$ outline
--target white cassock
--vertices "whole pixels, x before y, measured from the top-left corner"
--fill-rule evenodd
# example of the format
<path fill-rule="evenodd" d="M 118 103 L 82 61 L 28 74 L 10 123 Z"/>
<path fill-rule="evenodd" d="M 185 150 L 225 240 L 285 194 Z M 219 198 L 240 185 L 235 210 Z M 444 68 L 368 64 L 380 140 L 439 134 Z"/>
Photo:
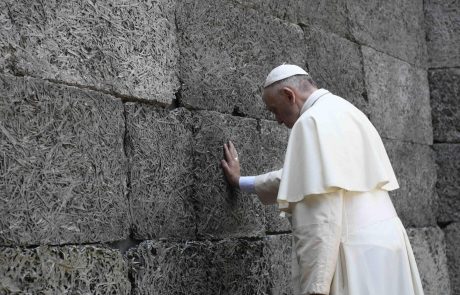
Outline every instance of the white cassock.
<path fill-rule="evenodd" d="M 393 207 L 388 191 L 399 188 L 396 178 L 381 139 L 373 125 L 363 113 L 347 101 L 320 88 L 312 94 L 303 106 L 300 117 L 293 127 L 289 139 L 283 169 L 253 177 L 255 191 L 264 205 L 278 203 L 280 209 L 290 215 L 293 239 L 293 278 L 295 294 L 372 295 L 402 295 L 423 294 L 420 278 L 412 250 L 405 230 Z"/>

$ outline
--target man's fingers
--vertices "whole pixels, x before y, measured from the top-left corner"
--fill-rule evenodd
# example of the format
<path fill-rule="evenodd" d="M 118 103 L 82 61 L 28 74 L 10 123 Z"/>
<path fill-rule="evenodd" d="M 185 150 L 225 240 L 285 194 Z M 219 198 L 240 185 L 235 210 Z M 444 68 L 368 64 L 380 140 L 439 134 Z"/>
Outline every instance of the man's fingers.
<path fill-rule="evenodd" d="M 238 156 L 236 149 L 233 143 L 234 142 L 229 141 L 230 150 L 232 154 L 233 158 L 237 158 Z"/>
<path fill-rule="evenodd" d="M 231 160 L 233 157 L 227 145 L 228 144 L 224 144 L 224 151 L 225 157 L 227 161 L 231 161 Z"/>

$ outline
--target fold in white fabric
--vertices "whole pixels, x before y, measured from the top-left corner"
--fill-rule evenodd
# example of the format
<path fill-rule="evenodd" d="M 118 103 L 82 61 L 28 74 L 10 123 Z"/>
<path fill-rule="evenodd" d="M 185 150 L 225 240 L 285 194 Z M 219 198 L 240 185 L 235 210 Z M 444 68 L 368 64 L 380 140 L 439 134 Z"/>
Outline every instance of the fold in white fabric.
<path fill-rule="evenodd" d="M 343 189 L 350 191 L 364 192 L 379 188 L 389 191 L 399 188 L 394 172 L 380 137 L 373 125 L 363 113 L 347 101 L 330 93 L 323 88 L 314 92 L 305 103 L 301 111 L 301 116 L 294 125 L 289 138 L 277 199 L 281 210 L 290 212 L 289 203 L 295 203 L 310 195 L 328 193 Z"/>
<path fill-rule="evenodd" d="M 353 295 L 384 295 L 389 294 L 412 295 L 422 295 L 423 291 L 417 267 L 406 232 L 397 215 L 387 191 L 381 190 L 375 190 L 368 192 L 350 192 L 339 190 L 334 192 L 320 195 L 312 195 L 299 202 L 292 205 L 293 264 L 294 294 L 299 295 L 310 294 Z"/>
<path fill-rule="evenodd" d="M 259 175 L 255 177 L 255 191 L 263 205 L 268 205 L 277 204 L 277 195 L 282 173 L 282 169 L 270 172 L 265 174 Z"/>

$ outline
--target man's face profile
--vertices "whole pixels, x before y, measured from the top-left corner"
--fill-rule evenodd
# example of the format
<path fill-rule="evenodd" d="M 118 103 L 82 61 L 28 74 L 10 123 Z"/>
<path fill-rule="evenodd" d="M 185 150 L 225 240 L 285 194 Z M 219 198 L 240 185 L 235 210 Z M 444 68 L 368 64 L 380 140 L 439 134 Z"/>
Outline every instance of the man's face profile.
<path fill-rule="evenodd" d="M 277 87 L 269 87 L 264 89 L 262 97 L 267 109 L 272 113 L 273 113 L 276 119 L 279 124 L 284 124 L 287 128 L 292 128 L 298 117 L 298 112 L 297 107 L 295 103 L 295 97 L 293 91 L 286 91 L 285 87 L 282 89 L 277 89 Z"/>

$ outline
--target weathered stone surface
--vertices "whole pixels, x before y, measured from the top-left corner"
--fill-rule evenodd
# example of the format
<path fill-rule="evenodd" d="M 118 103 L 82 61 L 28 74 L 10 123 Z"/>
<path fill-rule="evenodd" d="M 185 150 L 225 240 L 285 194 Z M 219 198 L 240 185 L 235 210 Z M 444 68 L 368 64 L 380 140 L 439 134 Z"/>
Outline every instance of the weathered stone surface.
<path fill-rule="evenodd" d="M 128 1 L 124 0 L 71 2 L 51 1 L 44 2 L 7 0 L 0 2 L 0 72 L 28 75 L 92 87 L 128 96 L 157 101 L 168 104 L 174 99 L 174 93 L 179 87 L 176 69 L 179 52 L 176 42 L 174 19 L 174 1 L 165 0 L 153 1 Z"/>
<path fill-rule="evenodd" d="M 429 77 L 432 114 L 433 134 L 434 142 L 455 142 L 460 143 L 460 68 L 453 68 L 449 69 L 429 70 Z"/>
<path fill-rule="evenodd" d="M 425 295 L 435 295 L 442 294 L 451 295 L 446 256 L 446 248 L 443 231 L 435 226 L 426 228 L 408 229 L 407 231 L 417 264 Z"/>
<path fill-rule="evenodd" d="M 460 148 L 460 144 L 435 144 L 434 147 L 437 166 L 437 175 L 436 190 L 439 197 L 439 205 L 438 220 L 442 222 L 460 221 Z"/>
<path fill-rule="evenodd" d="M 253 117 L 271 117 L 261 101 L 261 87 L 267 75 L 272 68 L 283 63 L 293 63 L 301 66 L 305 65 L 305 47 L 302 30 L 296 25 L 284 23 L 280 20 L 262 15 L 251 9 L 244 9 L 225 0 L 214 1 L 210 0 L 202 1 L 187 0 L 178 2 L 177 19 L 181 55 L 180 59 L 180 69 L 182 85 L 182 96 L 181 103 L 186 106 L 202 109 L 215 110 L 228 113 L 240 113 Z"/>
<path fill-rule="evenodd" d="M 423 68 L 426 64 L 426 50 L 424 24 L 423 0 L 395 0 L 381 1 L 375 0 L 371 1 L 367 0 L 349 0 L 347 3 L 351 35 L 361 44 L 367 45 L 377 50 L 399 58 L 412 64 L 418 65 Z"/>
<path fill-rule="evenodd" d="M 124 120 L 122 103 L 109 96 L 91 91 L 83 91 L 73 87 L 61 86 L 31 78 L 18 78 L 7 75 L 0 75 L 0 185 L 0 245 L 15 245 L 77 243 L 118 240 L 127 236 L 129 225 L 128 206 L 126 196 L 126 160 L 123 149 Z"/>
<path fill-rule="evenodd" d="M 241 175 L 255 175 L 260 169 L 261 162 L 258 156 L 261 145 L 256 120 L 221 114 L 216 112 L 201 111 L 196 113 L 194 144 L 194 173 L 195 177 L 194 196 L 198 213 L 198 234 L 210 237 L 245 236 L 253 236 L 262 235 L 264 231 L 264 209 L 257 197 L 244 194 L 230 188 L 225 180 L 220 162 L 223 157 L 223 144 L 231 140 L 238 151 L 238 157 L 242 167 Z"/>
<path fill-rule="evenodd" d="M 349 35 L 346 5 L 346 1 L 334 0 L 333 1 L 315 0 L 306 1 L 300 0 L 287 0 L 283 1 L 271 0 L 232 0 L 248 7 L 250 7 L 258 11 L 263 12 L 292 23 L 318 27 L 330 32 L 345 36 Z"/>
<path fill-rule="evenodd" d="M 368 47 L 362 47 L 364 62 L 366 88 L 368 92 L 369 107 L 370 119 L 383 137 L 427 144 L 431 144 L 433 140 L 431 120 L 431 113 L 427 75 L 426 71 L 412 66 L 407 63 L 376 51 Z"/>
<path fill-rule="evenodd" d="M 261 174 L 280 169 L 282 168 L 284 160 L 284 156 L 288 140 L 288 129 L 273 121 L 261 120 L 260 125 L 261 142 L 259 154 L 259 160 L 261 164 L 260 169 L 262 169 L 256 173 Z M 280 211 L 277 205 L 264 205 L 265 213 L 265 229 L 269 232 L 283 232 L 290 231 L 290 224 L 286 217 L 280 217 Z"/>
<path fill-rule="evenodd" d="M 158 242 L 148 241 L 141 243 L 137 250 L 132 250 L 127 254 L 132 262 L 135 294 L 186 294 L 233 294 L 237 295 L 256 294 L 292 294 L 290 287 L 290 236 L 275 236 L 260 240 L 251 241 L 243 240 L 199 241 L 173 244 L 165 242 Z"/>
<path fill-rule="evenodd" d="M 55 247 L 41 246 L 33 249 L 11 248 L 0 248 L 0 293 L 5 294 L 123 294 L 131 294 L 131 286 L 128 276 L 128 265 L 119 252 L 92 246 L 71 246 Z"/>
<path fill-rule="evenodd" d="M 334 93 L 348 100 L 363 111 L 367 113 L 366 109 L 367 103 L 364 97 L 365 93 L 363 69 L 362 54 L 358 45 L 336 35 L 324 32 L 320 30 L 311 27 L 309 28 L 304 28 L 307 46 L 307 59 L 309 72 L 317 83 L 319 87 L 325 88 Z"/>
<path fill-rule="evenodd" d="M 460 261 L 460 249 L 458 245 L 460 244 L 460 223 L 452 223 L 444 229 L 445 235 L 446 244 L 447 264 L 448 265 L 450 281 L 452 290 L 452 294 L 460 294 L 460 267 L 459 269 Z"/>
<path fill-rule="evenodd" d="M 129 196 L 133 223 L 134 237 L 138 239 L 151 239 L 166 238 L 192 239 L 195 234 L 195 216 L 193 204 L 191 199 L 193 180 L 191 172 L 192 168 L 192 146 L 191 113 L 184 109 L 176 109 L 172 111 L 134 104 L 126 104 L 127 130 L 127 151 L 130 162 L 130 178 L 131 188 Z"/>
<path fill-rule="evenodd" d="M 285 234 L 283 235 L 269 236 L 265 239 L 266 243 L 266 247 L 264 249 L 264 257 L 269 257 L 269 276 L 270 274 L 269 284 L 270 288 L 268 294 L 284 295 L 289 295 L 293 294 L 292 269 L 291 270 L 292 262 L 292 236 Z"/>
<path fill-rule="evenodd" d="M 460 51 L 459 47 L 460 41 L 460 1 L 456 0 L 449 1 L 439 0 L 430 0 L 424 1 L 425 17 L 425 25 L 429 67 L 445 67 L 460 66 Z"/>
<path fill-rule="evenodd" d="M 436 224 L 436 217 L 437 201 L 434 187 L 436 180 L 436 169 L 433 151 L 430 146 L 394 140 L 384 140 L 386 149 L 401 188 L 390 193 L 395 207 L 399 216 L 406 227 L 411 226 L 426 226 Z"/>

